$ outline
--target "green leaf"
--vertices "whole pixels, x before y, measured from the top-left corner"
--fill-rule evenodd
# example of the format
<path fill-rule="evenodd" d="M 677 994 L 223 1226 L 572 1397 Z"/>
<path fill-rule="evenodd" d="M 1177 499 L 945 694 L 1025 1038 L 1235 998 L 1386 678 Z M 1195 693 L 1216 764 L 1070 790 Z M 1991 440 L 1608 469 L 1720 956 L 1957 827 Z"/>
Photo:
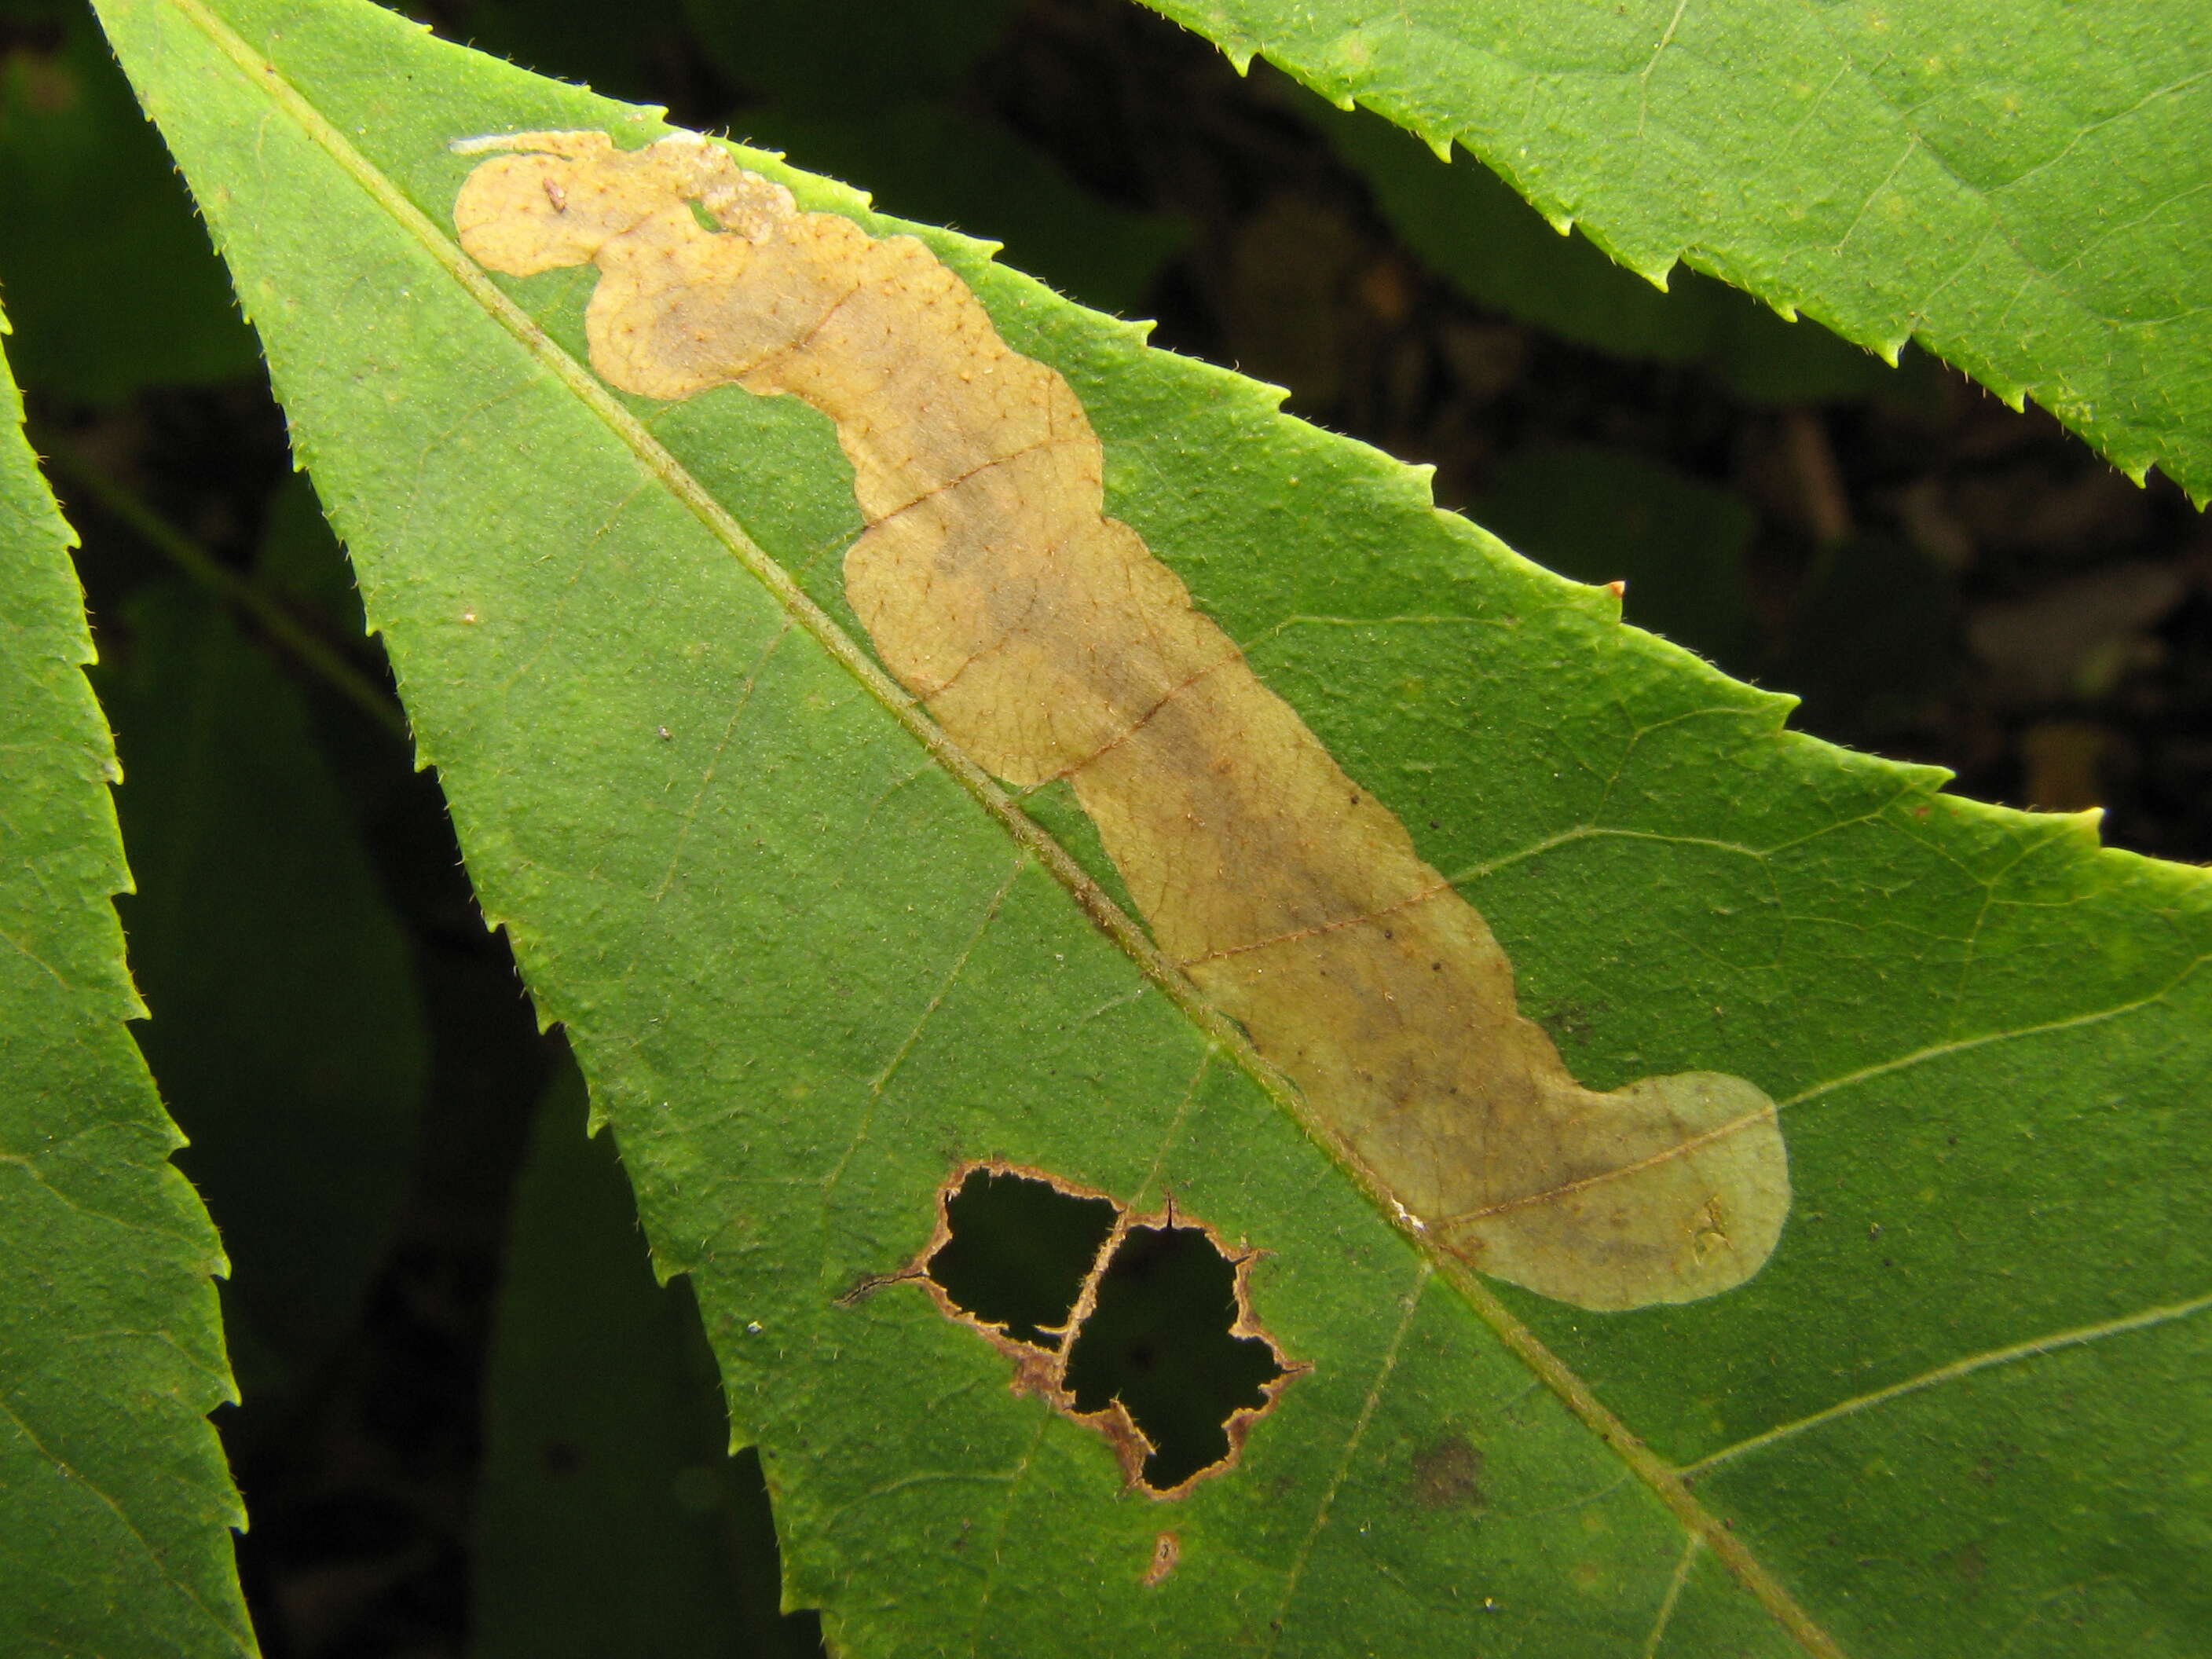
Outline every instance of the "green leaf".
<path fill-rule="evenodd" d="M 748 143 L 788 152 L 797 165 L 870 181 L 875 200 L 890 211 L 956 225 L 987 226 L 1013 262 L 1087 303 L 1114 311 L 1139 307 L 1162 266 L 1189 238 L 1179 222 L 1116 206 L 1077 183 L 1038 149 L 1001 124 L 966 108 L 963 95 L 977 64 L 1004 33 L 1012 6 L 996 0 L 653 0 L 614 10 L 590 0 L 477 0 L 457 28 L 479 47 L 619 95 L 650 82 L 642 58 L 701 52 L 720 74 L 751 94 L 732 124 Z"/>
<path fill-rule="evenodd" d="M 96 403 L 117 402 L 143 386 L 204 383 L 252 373 L 258 365 L 252 340 L 234 307 L 222 270 L 157 138 L 141 118 L 88 9 L 70 0 L 11 0 L 0 15 L 13 29 L 0 72 L 0 279 L 18 330 L 14 349 L 18 372 L 35 392 Z"/>
<path fill-rule="evenodd" d="M 797 166 L 868 181 L 874 203 L 900 215 L 988 231 L 1016 264 L 1087 303 L 1114 311 L 1139 306 L 1163 264 L 1188 241 L 1188 228 L 1168 218 L 1117 207 L 1077 183 L 1040 151 L 1000 124 L 969 110 L 962 100 L 978 64 L 1003 34 L 1013 8 L 1005 0 L 684 0 L 684 9 L 702 47 L 731 79 L 766 96 L 741 112 L 735 131 L 750 144 L 787 152 Z"/>
<path fill-rule="evenodd" d="M 1631 359 L 1705 364 L 1741 397 L 1765 403 L 1854 398 L 1895 387 L 1902 374 L 1819 325 L 1785 320 L 1772 309 L 1695 270 L 1680 271 L 1662 291 L 1613 261 L 1585 237 L 1562 236 L 1496 174 L 1485 168 L 1449 166 L 1419 140 L 1366 110 L 1344 112 L 1300 104 L 1367 182 L 1377 204 L 1410 248 L 1461 291 L 1480 302 L 1570 339 Z"/>
<path fill-rule="evenodd" d="M 179 1159 L 221 1225 L 232 1264 L 225 1309 L 252 1405 L 323 1358 L 352 1322 L 408 1193 L 428 1056 L 420 1000 L 407 945 L 311 732 L 299 690 L 211 600 L 180 583 L 158 583 L 136 592 L 121 618 L 129 642 L 97 678 L 126 769 L 118 803 L 139 888 L 120 908 L 151 1018 L 141 1042 L 191 1146 Z M 257 1374 L 248 1355 L 283 1362 Z"/>
<path fill-rule="evenodd" d="M 1796 1206 L 1774 1259 L 1741 1288 L 1690 1304 L 1600 1315 L 1473 1276 L 1365 1190 L 1301 1127 L 1306 1109 L 1105 897 L 1113 872 L 1065 785 L 1012 802 L 884 677 L 844 595 L 839 556 L 860 528 L 851 470 L 822 416 L 726 386 L 671 405 L 613 394 L 582 363 L 589 268 L 493 283 L 447 231 L 477 134 L 595 128 L 631 147 L 665 131 L 656 118 L 446 45 L 358 0 L 104 0 L 110 33 L 211 217 L 448 800 L 487 915 L 507 927 L 544 1016 L 564 1024 L 631 1176 L 659 1270 L 690 1274 L 740 1435 L 757 1439 L 785 1540 L 788 1596 L 853 1652 L 1460 1651 L 1914 1655 L 2204 1650 L 2212 1243 L 2204 1124 L 2212 888 L 2203 873 L 2098 849 L 2088 819 L 2027 817 L 1941 796 L 1939 777 L 1783 732 L 1787 706 L 1620 622 L 1611 597 L 1542 572 L 1430 502 L 1422 474 L 1275 414 L 1272 391 L 1166 353 L 988 261 L 965 239 L 872 217 L 852 192 L 737 151 L 814 208 L 921 237 L 982 301 L 1009 344 L 1064 373 L 1105 444 L 1107 501 L 1496 930 L 1528 1010 L 1593 1088 L 1699 1067 L 1753 1079 L 1783 1104 Z M 1129 1488 L 1107 1436 L 1010 1389 L 1009 1357 L 913 1279 L 948 1176 L 994 1160 L 1213 1232 L 1244 1257 L 1252 1310 L 1292 1370 L 1232 1464 L 1170 1501 Z"/>
<path fill-rule="evenodd" d="M 717 1371 L 685 1281 L 656 1286 L 625 1179 L 606 1134 L 586 1139 L 584 1082 L 567 1067 L 541 1105 L 514 1200 L 485 1394 L 486 1464 L 475 1514 L 471 1620 L 477 1659 L 651 1654 L 660 1659 L 819 1653 L 819 1642 L 804 1618 L 778 1619 L 774 1540 L 751 1535 L 768 1507 L 753 1458 L 731 1458 Z"/>
<path fill-rule="evenodd" d="M 1476 517 L 1523 552 L 1561 574 L 1593 583 L 1625 582 L 1624 617 L 1735 669 L 1751 656 L 1752 619 L 1744 557 L 1757 523 L 1740 497 L 1629 453 L 1591 446 L 1547 446 L 1522 451 L 1493 467 L 1486 491 L 1472 507 Z"/>
<path fill-rule="evenodd" d="M 747 141 L 787 154 L 794 162 L 872 180 L 872 198 L 903 214 L 992 228 L 1020 266 L 1084 301 L 1110 310 L 1128 310 L 1142 303 L 1164 264 L 1188 240 L 1186 229 L 1164 216 L 1121 210 L 1075 185 L 1041 154 L 1001 126 L 948 104 L 915 101 L 824 113 L 772 106 L 745 111 L 741 125 Z"/>
<path fill-rule="evenodd" d="M 1559 224 L 1575 223 L 1615 259 L 1657 283 L 1680 260 L 1891 358 L 1912 338 L 2015 404 L 2031 396 L 2134 477 L 2159 465 L 2202 504 L 2212 485 L 2212 289 L 2200 251 L 2212 234 L 2212 10 L 2136 0 L 2089 6 L 2046 0 L 1996 11 L 1980 3 L 1797 7 L 1762 0 L 1699 6 L 1668 0 L 1562 9 L 1524 0 L 1413 0 L 1387 7 L 1328 0 L 1147 0 L 1156 9 L 1215 41 L 1242 68 L 1261 53 L 1334 102 L 1370 107 L 1443 151 L 1456 142 Z"/>
<path fill-rule="evenodd" d="M 143 1013 L 128 975 L 111 896 L 130 887 L 107 786 L 117 777 L 112 744 L 82 672 L 93 652 L 67 549 L 74 544 L 21 433 L 21 398 L 0 365 L 0 819 L 6 853 L 0 871 L 0 1649 L 10 1653 L 249 1655 L 255 1648 L 235 1578 L 229 1529 L 245 1520 L 206 1412 L 234 1397 L 210 1277 L 224 1267 L 214 1228 L 169 1156 L 180 1144 L 124 1023 Z"/>

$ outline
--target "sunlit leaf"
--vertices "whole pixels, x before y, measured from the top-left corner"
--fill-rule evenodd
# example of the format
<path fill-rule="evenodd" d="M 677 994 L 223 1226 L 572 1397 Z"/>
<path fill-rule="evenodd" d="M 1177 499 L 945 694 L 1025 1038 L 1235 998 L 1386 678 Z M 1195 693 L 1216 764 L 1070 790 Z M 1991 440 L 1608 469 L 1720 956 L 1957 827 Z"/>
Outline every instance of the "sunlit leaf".
<path fill-rule="evenodd" d="M 2203 873 L 2099 850 L 2087 819 L 2025 817 L 1940 795 L 1940 777 L 1785 734 L 1787 705 L 1622 624 L 1610 595 L 1549 575 L 1430 503 L 1420 474 L 1275 414 L 1271 391 L 1170 355 L 987 260 L 963 238 L 871 217 L 848 191 L 737 151 L 811 208 L 925 240 L 1016 350 L 1063 374 L 1103 443 L 1107 503 L 1498 936 L 1527 1010 L 1592 1089 L 1698 1070 L 1751 1081 L 1781 1104 L 1794 1203 L 1775 1255 L 1747 1284 L 1682 1304 L 1600 1314 L 1472 1275 L 1322 1145 L 1340 1124 L 1288 1088 L 1111 902 L 1117 872 L 1065 784 L 1011 800 L 878 666 L 840 556 L 860 529 L 853 471 L 820 414 L 726 386 L 674 404 L 613 393 L 587 365 L 588 266 L 494 282 L 453 241 L 453 205 L 490 132 L 604 131 L 631 148 L 665 131 L 656 118 L 446 45 L 359 0 L 106 0 L 102 15 L 220 235 L 308 465 L 355 556 L 426 759 L 438 766 L 487 915 L 507 927 L 544 1015 L 563 1023 L 623 1154 L 659 1267 L 690 1274 L 741 1434 L 760 1444 L 795 1603 L 821 1607 L 830 1640 L 857 1652 L 1433 1651 L 1942 1654 L 2189 1650 L 2203 1627 L 2206 1312 L 2212 1283 L 2203 1116 L 2212 891 Z M 1110 1427 L 1008 1387 L 1048 1371 L 923 1279 L 949 1186 L 979 1164 L 1108 1200 L 1124 1225 L 1218 1240 L 1282 1367 L 1235 1461 L 1165 1500 L 1143 1492 Z M 1269 872 L 1192 866 L 1200 889 Z"/>
<path fill-rule="evenodd" d="M 21 431 L 21 400 L 0 365 L 0 1645 L 19 1653 L 236 1655 L 254 1650 L 235 1576 L 229 1529 L 245 1519 L 205 1413 L 234 1396 L 210 1277 L 224 1262 L 205 1211 L 168 1158 L 180 1144 L 124 1023 L 143 1013 L 127 971 L 111 896 L 130 886 L 108 787 L 117 775 L 111 741 L 82 672 L 93 655 L 64 523 Z"/>

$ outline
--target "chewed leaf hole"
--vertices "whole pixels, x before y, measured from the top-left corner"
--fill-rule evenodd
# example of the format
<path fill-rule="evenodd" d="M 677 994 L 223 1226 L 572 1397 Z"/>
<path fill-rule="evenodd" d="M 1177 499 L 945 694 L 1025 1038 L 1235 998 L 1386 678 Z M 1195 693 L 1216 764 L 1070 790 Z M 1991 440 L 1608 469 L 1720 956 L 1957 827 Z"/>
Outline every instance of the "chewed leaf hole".
<path fill-rule="evenodd" d="M 1272 1344 L 1263 1336 L 1234 1334 L 1240 1320 L 1235 1267 L 1202 1229 L 1170 1226 L 1131 1228 L 1121 1237 L 1100 1278 L 1095 1300 L 1068 1354 L 1065 1382 L 1079 1414 L 1103 1412 L 1118 1401 L 1153 1449 L 1142 1464 L 1141 1479 L 1154 1490 L 1170 1490 L 1231 1455 L 1228 1421 L 1240 1411 L 1261 1409 L 1268 1402 L 1267 1386 L 1285 1375 Z"/>
<path fill-rule="evenodd" d="M 981 1163 L 959 1170 L 940 1192 L 940 1228 L 917 1266 L 943 1311 L 978 1329 L 1013 1361 L 1015 1392 L 1040 1395 L 1069 1418 L 1103 1434 L 1120 1456 L 1127 1480 L 1156 1497 L 1179 1497 L 1195 1480 L 1231 1465 L 1251 1426 L 1294 1370 L 1254 1319 L 1244 1276 L 1252 1257 L 1231 1255 L 1212 1231 L 1187 1215 L 1133 1216 L 1111 1197 L 1073 1188 L 1042 1172 Z"/>
<path fill-rule="evenodd" d="M 1115 1227 L 1118 1209 L 1109 1199 L 1076 1196 L 1048 1182 L 988 1167 L 973 1168 L 945 1204 L 949 1237 L 930 1257 L 927 1273 L 957 1306 L 980 1323 L 1000 1326 L 1014 1341 L 1055 1349 L 1097 1257 Z"/>

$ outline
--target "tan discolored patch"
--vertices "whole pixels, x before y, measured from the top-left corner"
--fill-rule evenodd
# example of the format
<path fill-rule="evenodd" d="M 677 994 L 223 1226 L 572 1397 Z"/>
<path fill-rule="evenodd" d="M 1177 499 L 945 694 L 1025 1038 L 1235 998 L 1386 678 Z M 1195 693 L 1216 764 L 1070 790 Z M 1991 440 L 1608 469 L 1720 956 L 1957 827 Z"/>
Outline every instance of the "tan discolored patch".
<path fill-rule="evenodd" d="M 979 1333 L 1012 1363 L 1011 1390 L 1018 1396 L 1036 1395 L 1073 1421 L 1101 1433 L 1113 1449 L 1127 1486 L 1160 1499 L 1180 1499 L 1199 1482 L 1235 1467 L 1254 1425 L 1273 1409 L 1284 1387 L 1310 1367 L 1287 1359 L 1255 1314 L 1248 1274 L 1259 1252 L 1231 1250 L 1214 1231 L 1169 1206 L 1158 1213 L 1137 1214 L 1109 1196 L 1029 1166 L 986 1159 L 959 1165 L 939 1190 L 935 1224 L 928 1242 L 906 1268 L 865 1282 L 842 1301 L 893 1283 L 921 1283 L 945 1316 Z M 1156 1486 L 1146 1478 L 1146 1464 L 1159 1449 L 1121 1399 L 1109 1401 L 1103 1410 L 1082 1409 L 1069 1376 L 1079 1333 L 1097 1306 L 1102 1285 L 1115 1256 L 1133 1233 L 1159 1229 L 1198 1233 L 1233 1269 L 1233 1319 L 1222 1333 L 1229 1340 L 1263 1343 L 1275 1374 L 1258 1389 L 1258 1404 L 1237 1407 L 1221 1423 L 1224 1454 L 1169 1485 Z M 953 1200 L 977 1172 L 1044 1183 L 1067 1198 L 1104 1201 L 1115 1206 L 1115 1221 L 1094 1255 L 1065 1322 L 1041 1332 L 1041 1342 L 1023 1341 L 1010 1334 L 1006 1326 L 979 1318 L 961 1304 L 930 1272 L 932 1261 L 953 1241 Z M 1162 1533 L 1159 1546 L 1170 1553 L 1164 1567 L 1156 1551 L 1150 1584 L 1170 1572 L 1180 1553 L 1172 1534 Z"/>
<path fill-rule="evenodd" d="M 1510 964 L 1480 916 L 1417 851 L 1399 818 L 1352 781 L 1129 526 L 1103 515 L 1103 450 L 1079 400 L 1059 373 L 1008 348 L 976 297 L 915 238 L 875 239 L 842 216 L 799 211 L 790 194 L 701 137 L 678 134 L 631 153 L 589 131 L 521 134 L 465 146 L 503 152 L 471 173 L 455 207 L 463 246 L 483 265 L 514 275 L 592 262 L 602 272 L 586 319 L 594 368 L 625 392 L 674 399 L 724 384 L 802 398 L 835 422 L 868 527 L 845 556 L 846 592 L 879 655 L 959 746 L 1017 788 L 1068 780 L 1162 950 L 1304 1094 L 1312 1115 L 1426 1238 L 1484 1272 L 1591 1310 L 1693 1301 L 1741 1284 L 1773 1251 L 1790 1205 L 1786 1153 L 1772 1101 L 1746 1079 L 1705 1071 L 1644 1079 L 1607 1094 L 1580 1086 L 1546 1033 L 1517 1011 Z"/>

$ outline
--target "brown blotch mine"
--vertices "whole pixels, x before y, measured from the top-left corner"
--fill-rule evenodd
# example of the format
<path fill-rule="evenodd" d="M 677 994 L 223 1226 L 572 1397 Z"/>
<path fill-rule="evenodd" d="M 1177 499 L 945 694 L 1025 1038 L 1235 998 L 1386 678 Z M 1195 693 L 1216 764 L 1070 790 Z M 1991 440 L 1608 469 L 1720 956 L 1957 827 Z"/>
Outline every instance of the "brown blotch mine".
<path fill-rule="evenodd" d="M 1201 1481 L 1234 1468 L 1255 1423 L 1272 1411 L 1284 1388 L 1311 1366 L 1288 1359 L 1255 1314 L 1248 1275 L 1261 1252 L 1231 1250 L 1214 1231 L 1169 1206 L 1156 1213 L 1136 1214 L 1109 1195 L 1033 1167 L 990 1158 L 963 1164 L 942 1184 L 937 1196 L 935 1224 L 929 1239 L 907 1267 L 869 1282 L 872 1285 L 911 1282 L 922 1284 L 943 1316 L 980 1334 L 1012 1363 L 1011 1390 L 1018 1396 L 1035 1395 L 1077 1424 L 1103 1434 L 1115 1455 L 1126 1486 L 1161 1500 L 1179 1499 Z M 1099 1411 L 1082 1412 L 1067 1382 L 1068 1363 L 1085 1322 L 1096 1304 L 1102 1279 L 1126 1237 L 1133 1230 L 1164 1227 L 1199 1231 L 1234 1269 L 1235 1320 L 1224 1328 L 1227 1337 L 1264 1342 L 1278 1373 L 1261 1387 L 1261 1404 L 1236 1409 L 1222 1422 L 1227 1452 L 1170 1486 L 1154 1486 L 1143 1477 L 1146 1462 L 1158 1449 L 1118 1398 Z M 1111 1202 L 1117 1212 L 1115 1225 L 1097 1250 L 1066 1324 L 1047 1334 L 1059 1340 L 1051 1348 L 1015 1340 L 1004 1326 L 980 1320 L 957 1302 L 928 1272 L 931 1260 L 953 1239 L 951 1201 L 977 1171 L 1044 1183 L 1070 1198 Z"/>
<path fill-rule="evenodd" d="M 574 131 L 469 141 L 463 149 L 506 151 L 475 168 L 455 206 L 463 246 L 483 265 L 515 276 L 591 262 L 602 272 L 586 317 L 593 368 L 623 391 L 670 400 L 726 384 L 802 398 L 834 422 L 868 527 L 844 558 L 846 592 L 881 659 L 964 750 L 1014 787 L 1067 779 L 1162 949 L 1304 1093 L 1311 1115 L 1402 1210 L 1405 1224 L 1483 1272 L 1595 1310 L 1692 1301 L 1735 1286 L 1759 1270 L 1777 1244 L 1791 1200 L 1785 1150 L 1772 1100 L 1747 1079 L 1705 1071 L 1643 1079 L 1605 1094 L 1579 1085 L 1546 1033 L 1516 1010 L 1511 965 L 1481 917 L 1418 852 L 1401 821 L 1356 785 L 1130 527 L 1103 514 L 1102 446 L 1064 377 L 1006 346 L 976 296 L 914 237 L 875 238 L 841 215 L 799 211 L 789 192 L 694 134 L 623 152 L 602 132 Z"/>

